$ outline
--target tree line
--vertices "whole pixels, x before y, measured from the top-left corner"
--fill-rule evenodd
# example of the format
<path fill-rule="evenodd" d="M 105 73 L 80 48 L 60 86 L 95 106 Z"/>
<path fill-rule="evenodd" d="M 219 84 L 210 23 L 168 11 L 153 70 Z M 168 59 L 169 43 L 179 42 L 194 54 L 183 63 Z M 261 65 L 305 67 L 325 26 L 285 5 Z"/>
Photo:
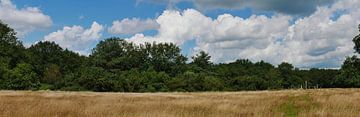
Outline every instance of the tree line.
<path fill-rule="evenodd" d="M 16 36 L 16 32 L 6 24 L 0 22 L 0 89 L 7 90 L 54 90 L 77 91 L 103 91 L 126 92 L 153 92 L 184 91 L 188 92 L 199 91 L 228 91 L 251 90 L 263 90 L 316 87 L 323 88 L 335 88 L 360 87 L 360 59 L 355 56 L 346 59 L 340 70 L 330 69 L 318 69 L 314 68 L 306 70 L 295 68 L 292 64 L 284 62 L 277 66 L 271 64 L 263 61 L 255 62 L 245 59 L 239 59 L 233 62 L 216 64 L 211 62 L 209 54 L 203 51 L 190 58 L 188 58 L 181 54 L 181 49 L 173 43 L 146 43 L 138 45 L 119 38 L 112 38 L 106 39 L 97 44 L 89 56 L 83 56 L 69 50 L 62 48 L 54 42 L 42 41 L 35 44 L 26 49 Z M 360 53 L 359 35 L 354 38 L 355 50 Z"/>

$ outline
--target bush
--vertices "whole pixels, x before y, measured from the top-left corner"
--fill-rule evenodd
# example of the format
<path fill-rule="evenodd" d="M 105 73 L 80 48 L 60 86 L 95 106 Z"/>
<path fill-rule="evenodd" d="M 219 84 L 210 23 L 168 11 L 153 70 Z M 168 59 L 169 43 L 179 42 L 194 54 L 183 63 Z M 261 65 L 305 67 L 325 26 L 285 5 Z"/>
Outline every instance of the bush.
<path fill-rule="evenodd" d="M 24 90 L 37 89 L 40 85 L 39 78 L 38 78 L 36 73 L 32 70 L 32 66 L 28 64 L 18 64 L 15 68 L 4 74 L 4 87 L 5 89 Z"/>

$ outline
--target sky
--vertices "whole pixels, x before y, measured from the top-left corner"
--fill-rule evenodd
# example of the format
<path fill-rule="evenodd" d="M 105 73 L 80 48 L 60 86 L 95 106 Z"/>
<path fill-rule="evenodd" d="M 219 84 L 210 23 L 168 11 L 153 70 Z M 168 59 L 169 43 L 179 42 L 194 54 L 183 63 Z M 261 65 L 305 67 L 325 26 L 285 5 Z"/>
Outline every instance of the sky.
<path fill-rule="evenodd" d="M 359 33 L 358 28 L 360 21 L 360 0 L 354 0 L 237 0 L 50 0 L 0 0 L 0 20 L 15 29 L 20 40 L 28 47 L 40 41 L 53 41 L 62 47 L 84 55 L 89 55 L 99 41 L 112 37 L 118 37 L 137 44 L 141 44 L 145 42 L 169 42 L 177 44 L 182 49 L 182 53 L 189 57 L 194 55 L 200 51 L 205 51 L 211 55 L 211 61 L 215 63 L 231 62 L 237 59 L 249 59 L 255 62 L 262 60 L 276 65 L 282 62 L 288 62 L 299 68 L 339 68 L 346 57 L 354 55 L 352 39 Z"/>

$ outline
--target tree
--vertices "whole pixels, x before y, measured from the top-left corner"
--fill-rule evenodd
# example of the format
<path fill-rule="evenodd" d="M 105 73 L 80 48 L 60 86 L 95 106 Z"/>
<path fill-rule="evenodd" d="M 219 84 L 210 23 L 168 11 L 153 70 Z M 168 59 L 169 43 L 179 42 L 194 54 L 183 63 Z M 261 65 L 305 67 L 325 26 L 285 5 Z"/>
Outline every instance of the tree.
<path fill-rule="evenodd" d="M 8 25 L 4 24 L 0 21 L 0 63 L 2 63 L 8 67 L 12 68 L 14 67 L 19 63 L 24 60 L 25 57 L 23 52 L 24 52 L 25 49 L 22 44 L 18 39 L 16 36 L 16 32 L 11 28 Z"/>
<path fill-rule="evenodd" d="M 42 80 L 42 82 L 50 84 L 55 84 L 55 83 L 60 81 L 62 76 L 61 72 L 60 71 L 60 67 L 58 65 L 54 64 L 50 64 L 45 70 L 44 72 L 44 76 Z"/>
<path fill-rule="evenodd" d="M 29 59 L 29 61 L 35 68 L 36 73 L 41 77 L 43 83 L 46 83 L 55 84 L 55 82 L 59 82 L 62 76 L 65 76 L 65 74 L 70 74 L 76 71 L 82 66 L 83 66 L 85 61 L 85 57 L 73 52 L 66 49 L 62 49 L 59 45 L 53 42 L 45 41 L 41 41 L 32 46 L 28 49 L 28 53 L 27 55 Z"/>
<path fill-rule="evenodd" d="M 232 79 L 231 83 L 233 91 L 234 90 L 262 90 L 267 89 L 266 85 L 264 84 L 265 82 L 263 79 L 255 76 L 241 76 L 237 77 L 234 77 L 236 78 Z"/>
<path fill-rule="evenodd" d="M 340 73 L 337 77 L 334 83 L 338 86 L 343 87 L 360 87 L 360 71 L 359 73 L 360 67 L 360 60 L 357 56 L 353 56 L 351 57 L 347 57 L 347 58 L 344 62 L 341 68 Z M 354 48 L 357 53 L 360 54 L 360 34 L 353 38 L 353 43 L 354 41 L 355 47 Z M 358 27 L 360 33 L 360 24 Z"/>
<path fill-rule="evenodd" d="M 195 55 L 195 56 L 192 57 L 193 61 L 192 64 L 198 65 L 197 66 L 202 68 L 205 69 L 207 68 L 212 64 L 210 60 L 211 56 L 209 56 L 209 54 L 204 51 L 200 51 L 200 53 Z"/>
<path fill-rule="evenodd" d="M 146 63 L 148 63 L 150 67 L 152 67 L 155 71 L 159 72 L 163 71 L 170 74 L 170 76 L 174 76 L 178 74 L 180 74 L 184 72 L 184 66 L 187 59 L 180 53 L 181 49 L 176 45 L 172 43 L 156 43 L 154 42 L 153 44 L 147 43 L 146 42 L 143 49 L 142 47 L 142 52 L 143 50 L 146 55 Z"/>
<path fill-rule="evenodd" d="M 337 87 L 360 87 L 360 59 L 355 56 L 351 56 L 353 57 L 348 57 L 344 62 L 341 68 L 340 73 L 337 77 L 334 83 Z"/>
<path fill-rule="evenodd" d="M 4 81 L 6 90 L 7 89 L 24 90 L 33 89 L 37 89 L 40 85 L 39 78 L 38 78 L 36 73 L 33 70 L 32 66 L 29 64 L 18 64 L 15 68 L 11 70 L 6 74 L 5 75 L 5 81 Z"/>
<path fill-rule="evenodd" d="M 293 65 L 285 62 L 282 62 L 282 63 L 278 65 L 278 69 L 282 72 L 284 73 L 288 73 L 288 74 L 294 69 Z"/>
<path fill-rule="evenodd" d="M 14 29 L 10 28 L 9 26 L 5 24 L 0 21 L 0 43 L 2 44 L 6 43 L 12 45 L 20 46 L 22 45 L 21 41 L 18 40 L 16 36 L 16 31 L 15 33 Z"/>
<path fill-rule="evenodd" d="M 279 69 L 281 77 L 283 81 L 283 87 L 285 88 L 289 88 L 300 87 L 303 82 L 302 81 L 299 77 L 294 74 L 294 69 L 293 65 L 285 62 L 284 62 L 279 65 L 278 64 L 278 69 Z"/>
<path fill-rule="evenodd" d="M 4 64 L 0 63 L 0 89 L 5 89 L 7 87 L 5 83 L 5 78 L 6 78 L 5 74 L 7 74 L 9 70 L 7 68 Z"/>
<path fill-rule="evenodd" d="M 355 45 L 354 48 L 357 53 L 360 54 L 360 34 L 359 34 L 353 38 L 353 41 Z M 358 27 L 359 29 L 359 33 L 360 31 L 360 23 Z"/>
<path fill-rule="evenodd" d="M 78 77 L 76 82 L 77 82 L 83 87 L 89 90 L 96 91 L 102 91 L 100 92 L 107 91 L 113 91 L 114 82 L 112 80 L 112 74 L 108 72 L 104 69 L 99 67 L 88 67 L 80 69 L 77 75 L 77 77 Z"/>
<path fill-rule="evenodd" d="M 33 64 L 37 73 L 38 74 L 42 77 L 43 77 L 46 69 L 52 64 L 58 65 L 59 66 L 60 64 L 64 64 L 62 60 L 62 54 L 63 50 L 60 46 L 53 42 L 43 41 L 41 41 L 34 45 L 33 45 L 28 49 L 29 53 L 30 63 Z"/>
<path fill-rule="evenodd" d="M 207 91 L 219 91 L 223 90 L 225 86 L 224 87 L 224 83 L 223 80 L 217 77 L 213 76 L 207 76 L 202 80 L 204 80 L 203 85 L 204 89 L 202 90 Z"/>
<path fill-rule="evenodd" d="M 130 43 L 122 39 L 118 38 L 110 38 L 103 41 L 102 41 L 98 44 L 96 46 L 93 50 L 90 56 L 91 61 L 93 66 L 100 67 L 101 67 L 107 70 L 118 70 L 122 71 L 129 70 L 133 68 L 139 68 L 146 64 L 144 60 L 145 55 L 141 52 L 139 47 L 132 43 Z"/>

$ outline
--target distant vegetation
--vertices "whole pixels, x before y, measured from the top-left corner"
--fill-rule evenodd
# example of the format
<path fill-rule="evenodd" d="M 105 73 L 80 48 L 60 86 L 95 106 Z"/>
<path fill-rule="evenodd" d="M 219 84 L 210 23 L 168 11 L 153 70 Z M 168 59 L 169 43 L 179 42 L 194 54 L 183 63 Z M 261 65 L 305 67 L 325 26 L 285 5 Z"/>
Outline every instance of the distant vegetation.
<path fill-rule="evenodd" d="M 89 56 L 83 56 L 63 48 L 53 42 L 39 42 L 28 48 L 24 47 L 21 42 L 17 39 L 15 31 L 5 24 L 0 23 L 0 89 L 13 90 L 79 90 L 102 91 L 130 92 L 187 91 L 191 92 L 196 91 L 228 91 L 282 89 L 315 87 L 324 88 L 330 88 L 337 87 L 341 88 L 360 87 L 360 59 L 355 56 L 347 58 L 340 70 L 322 69 L 316 69 L 302 70 L 295 68 L 289 63 L 282 63 L 276 67 L 269 63 L 262 61 L 254 63 L 248 60 L 240 59 L 230 63 L 225 63 L 215 64 L 210 61 L 210 56 L 203 51 L 192 57 L 190 61 L 186 57 L 180 53 L 180 48 L 174 44 L 170 43 L 146 43 L 141 45 L 137 45 L 118 38 L 110 38 L 100 42 L 92 51 Z M 360 37 L 359 35 L 354 38 L 355 50 L 360 54 Z"/>

